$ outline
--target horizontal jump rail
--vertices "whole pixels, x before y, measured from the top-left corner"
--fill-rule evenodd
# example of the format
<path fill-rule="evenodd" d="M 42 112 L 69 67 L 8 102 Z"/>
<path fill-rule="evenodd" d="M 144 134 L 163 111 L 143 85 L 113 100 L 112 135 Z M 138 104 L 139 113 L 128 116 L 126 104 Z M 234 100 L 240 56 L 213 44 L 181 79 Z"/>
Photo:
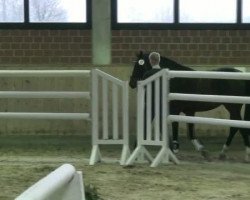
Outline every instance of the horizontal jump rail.
<path fill-rule="evenodd" d="M 0 70 L 0 77 L 72 77 L 72 76 L 76 77 L 89 76 L 91 71 L 89 70 Z"/>
<path fill-rule="evenodd" d="M 11 119 L 49 119 L 53 120 L 51 119 L 57 120 L 55 119 L 66 120 L 84 120 L 82 119 L 89 120 L 90 118 L 90 114 L 88 113 L 46 113 L 44 112 L 40 113 L 30 112 L 32 113 L 26 112 L 0 112 L 0 118 Z"/>
<path fill-rule="evenodd" d="M 201 117 L 185 116 L 175 115 L 169 115 L 168 118 L 169 121 L 174 122 L 178 122 L 193 123 L 204 124 L 215 125 L 219 125 L 232 127 L 245 128 L 250 128 L 250 121 L 234 120 L 224 119 L 220 119 Z"/>
<path fill-rule="evenodd" d="M 168 71 L 170 78 L 200 78 L 217 79 L 227 79 L 250 80 L 250 73 L 230 72 L 226 72 L 208 71 L 178 71 L 170 70 L 172 71 Z"/>
<path fill-rule="evenodd" d="M 98 138 L 97 143 L 103 145 L 107 144 L 111 145 L 114 144 L 112 145 L 117 145 L 122 144 L 120 145 L 124 144 L 124 139 L 115 139 L 117 140 L 111 139 L 99 139 Z"/>
<path fill-rule="evenodd" d="M 250 104 L 250 97 L 242 96 L 236 96 L 218 95 L 212 95 L 194 94 L 175 93 L 170 93 L 169 96 L 169 100 L 173 100 L 188 101 L 206 102 L 225 103 L 229 103 Z"/>
<path fill-rule="evenodd" d="M 0 91 L 0 98 L 83 98 L 90 99 L 90 92 L 83 92 L 75 91 L 77 92 L 61 91 L 41 91 L 37 92 L 31 91 Z"/>

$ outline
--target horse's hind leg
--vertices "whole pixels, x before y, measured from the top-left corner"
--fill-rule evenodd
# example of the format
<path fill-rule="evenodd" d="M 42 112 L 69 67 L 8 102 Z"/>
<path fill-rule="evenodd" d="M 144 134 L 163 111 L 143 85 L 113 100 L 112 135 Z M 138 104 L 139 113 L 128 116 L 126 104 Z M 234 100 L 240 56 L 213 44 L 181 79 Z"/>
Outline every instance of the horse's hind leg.
<path fill-rule="evenodd" d="M 226 144 L 224 144 L 219 156 L 220 159 L 225 159 L 226 157 L 226 153 L 228 150 L 236 133 L 239 129 L 240 128 L 230 127 L 230 131 L 225 143 Z M 236 105 L 232 106 L 231 104 L 229 105 L 225 105 L 225 107 L 229 112 L 231 121 L 232 120 L 241 120 L 240 112 L 242 105 Z"/>
<path fill-rule="evenodd" d="M 223 146 L 219 156 L 220 159 L 226 159 L 226 152 L 228 151 L 229 147 L 231 144 L 232 140 L 234 137 L 236 133 L 239 129 L 238 128 L 230 127 L 230 131 L 225 143 Z"/>
<path fill-rule="evenodd" d="M 250 137 L 249 133 L 249 129 L 240 129 L 240 132 L 242 136 L 244 144 L 246 148 L 245 160 L 246 162 L 250 162 L 250 146 L 249 135 Z"/>

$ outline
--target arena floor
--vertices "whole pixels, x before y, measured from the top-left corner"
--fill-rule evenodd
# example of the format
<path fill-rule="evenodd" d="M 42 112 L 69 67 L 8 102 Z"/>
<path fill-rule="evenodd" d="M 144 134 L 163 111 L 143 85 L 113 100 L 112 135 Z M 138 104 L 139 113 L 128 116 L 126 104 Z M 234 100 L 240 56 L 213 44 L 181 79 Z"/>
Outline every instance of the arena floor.
<path fill-rule="evenodd" d="M 119 158 L 121 149 L 117 147 L 101 148 L 102 155 L 109 158 L 105 163 L 101 163 L 94 166 L 88 166 L 88 160 L 90 153 L 90 137 L 74 136 L 8 136 L 0 135 L 0 200 L 9 200 L 14 198 L 32 184 L 59 166 L 64 163 L 71 163 L 79 170 L 83 171 L 85 185 L 93 185 L 103 200 L 184 200 L 248 200 L 250 197 L 250 163 L 244 163 L 244 153 L 241 138 L 237 137 L 232 146 L 229 157 L 225 162 L 218 159 L 218 153 L 224 141 L 215 137 L 209 138 L 202 138 L 207 147 L 210 152 L 211 158 L 211 162 L 204 161 L 200 154 L 194 151 L 190 143 L 188 143 L 186 138 L 181 138 L 182 149 L 178 155 L 181 165 L 168 164 L 170 165 L 161 165 L 156 168 L 150 168 L 148 164 L 137 164 L 131 168 L 124 168 L 115 163 L 115 157 Z"/>

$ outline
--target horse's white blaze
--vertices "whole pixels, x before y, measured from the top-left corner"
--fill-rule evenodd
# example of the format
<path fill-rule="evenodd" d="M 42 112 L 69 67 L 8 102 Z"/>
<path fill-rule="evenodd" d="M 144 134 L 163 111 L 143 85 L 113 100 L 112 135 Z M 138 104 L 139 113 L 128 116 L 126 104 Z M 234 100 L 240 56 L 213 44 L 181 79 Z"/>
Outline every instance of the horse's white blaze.
<path fill-rule="evenodd" d="M 141 58 L 138 62 L 138 64 L 142 66 L 143 64 L 144 66 L 145 61 L 142 59 Z"/>

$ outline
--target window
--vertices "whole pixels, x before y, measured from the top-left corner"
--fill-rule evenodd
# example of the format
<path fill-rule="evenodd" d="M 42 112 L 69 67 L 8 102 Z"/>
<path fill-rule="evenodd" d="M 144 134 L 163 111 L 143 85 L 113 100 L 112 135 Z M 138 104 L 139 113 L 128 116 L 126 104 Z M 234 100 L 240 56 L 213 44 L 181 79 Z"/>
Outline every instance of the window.
<path fill-rule="evenodd" d="M 112 0 L 112 28 L 115 29 L 250 29 L 250 0 L 146 0 Z"/>
<path fill-rule="evenodd" d="M 236 11 L 237 1 L 235 0 L 180 0 L 179 3 L 179 22 L 182 23 L 235 23 L 237 22 L 237 18 Z"/>
<path fill-rule="evenodd" d="M 69 29 L 90 28 L 91 26 L 91 0 L 0 0 L 0 28 L 24 28 L 53 29 L 60 29 L 71 28 Z"/>
<path fill-rule="evenodd" d="M 241 0 L 243 1 L 242 4 L 242 22 L 245 23 L 250 23 L 250 11 L 249 13 L 250 9 L 250 0 Z"/>
<path fill-rule="evenodd" d="M 0 0 L 0 22 L 5 22 L 3 23 L 10 22 L 24 22 L 24 1 L 22 0 Z"/>
<path fill-rule="evenodd" d="M 29 7 L 30 18 L 30 22 L 73 22 L 71 23 L 78 22 L 86 22 L 86 1 L 84 0 L 30 0 Z"/>
<path fill-rule="evenodd" d="M 118 3 L 117 7 L 118 11 L 118 19 L 117 19 L 119 23 L 146 23 L 144 22 L 151 23 L 167 23 L 165 22 L 172 23 L 173 21 L 173 1 L 175 0 L 147 0 L 149 1 L 141 0 L 119 0 Z"/>

